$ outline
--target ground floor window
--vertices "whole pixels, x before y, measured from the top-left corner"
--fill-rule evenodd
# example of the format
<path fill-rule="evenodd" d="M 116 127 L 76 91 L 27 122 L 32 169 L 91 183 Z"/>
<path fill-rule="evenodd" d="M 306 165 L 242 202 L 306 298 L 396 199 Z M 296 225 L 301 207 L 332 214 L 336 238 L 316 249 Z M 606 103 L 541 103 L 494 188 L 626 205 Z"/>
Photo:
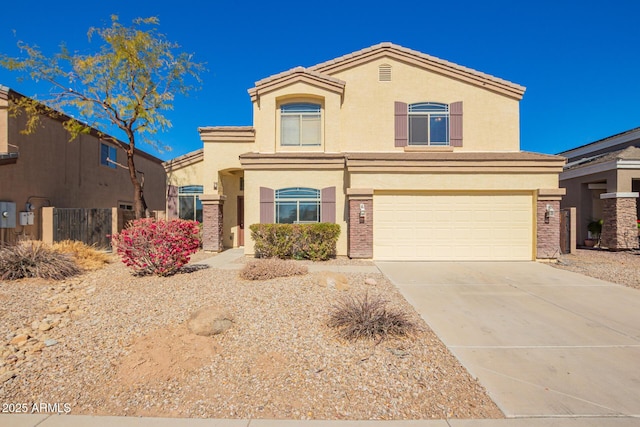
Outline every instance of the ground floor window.
<path fill-rule="evenodd" d="M 321 199 L 320 190 L 309 188 L 304 188 L 297 187 L 281 189 L 275 191 L 275 223 L 307 223 L 320 222 L 320 213 Z"/>
<path fill-rule="evenodd" d="M 179 200 L 178 215 L 180 219 L 190 220 L 194 220 L 199 222 L 203 222 L 203 212 L 202 203 L 200 199 L 200 195 L 203 194 L 203 186 L 199 185 L 191 185 L 179 187 L 178 196 Z"/>

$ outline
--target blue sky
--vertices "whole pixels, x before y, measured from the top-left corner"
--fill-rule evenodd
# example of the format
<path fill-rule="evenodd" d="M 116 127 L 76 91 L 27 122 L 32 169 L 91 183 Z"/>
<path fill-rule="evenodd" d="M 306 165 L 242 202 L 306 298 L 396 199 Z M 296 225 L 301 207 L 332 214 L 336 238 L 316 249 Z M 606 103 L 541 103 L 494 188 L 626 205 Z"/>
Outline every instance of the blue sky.
<path fill-rule="evenodd" d="M 324 2 L 210 1 L 184 0 L 180 2 L 137 0 L 83 1 L 73 0 L 57 3 L 36 0 L 4 2 L 0 16 L 0 52 L 17 55 L 16 42 L 20 40 L 37 45 L 51 55 L 62 41 L 72 50 L 87 52 L 98 48 L 97 43 L 89 44 L 86 34 L 89 27 L 109 25 L 111 13 L 119 15 L 121 23 L 128 25 L 134 17 L 159 16 L 161 31 L 207 65 L 202 89 L 176 101 L 174 111 L 167 113 L 174 127 L 162 136 L 163 143 L 173 147 L 171 152 L 158 153 L 146 145 L 140 147 L 164 159 L 168 159 L 202 147 L 196 128 L 203 126 L 252 125 L 252 107 L 247 91 L 257 80 L 299 65 L 310 66 L 384 41 L 388 41 L 508 80 L 528 87 L 521 104 L 521 149 L 529 151 L 555 153 L 640 126 L 640 32 L 638 28 L 640 0 L 583 1 L 543 0 L 521 2 L 512 0 L 459 1 L 355 2 L 329 0 Z M 17 75 L 0 68 L 0 83 L 29 96 L 37 93 L 31 82 L 17 82 Z"/>

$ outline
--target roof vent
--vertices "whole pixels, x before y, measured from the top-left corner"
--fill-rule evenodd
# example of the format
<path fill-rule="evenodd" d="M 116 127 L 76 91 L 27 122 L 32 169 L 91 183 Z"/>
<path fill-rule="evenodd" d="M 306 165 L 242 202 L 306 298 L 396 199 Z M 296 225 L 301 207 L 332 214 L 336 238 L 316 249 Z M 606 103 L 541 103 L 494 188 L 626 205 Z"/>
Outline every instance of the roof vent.
<path fill-rule="evenodd" d="M 391 81 L 391 65 L 387 64 L 381 64 L 379 67 L 379 81 L 382 82 L 387 81 Z"/>

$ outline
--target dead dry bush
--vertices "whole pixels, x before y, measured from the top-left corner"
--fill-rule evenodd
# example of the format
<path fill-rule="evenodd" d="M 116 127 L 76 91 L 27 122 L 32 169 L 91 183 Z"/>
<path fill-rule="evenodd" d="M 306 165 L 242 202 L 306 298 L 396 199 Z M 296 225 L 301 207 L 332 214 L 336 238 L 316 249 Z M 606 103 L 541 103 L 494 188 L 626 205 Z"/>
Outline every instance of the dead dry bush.
<path fill-rule="evenodd" d="M 106 254 L 82 242 L 78 241 L 65 240 L 52 245 L 52 249 L 57 252 L 64 253 L 72 255 L 77 265 L 84 270 L 97 270 L 102 268 L 107 264 L 111 262 L 111 258 Z"/>
<path fill-rule="evenodd" d="M 407 336 L 418 328 L 411 320 L 408 314 L 397 309 L 388 306 L 388 302 L 379 296 L 371 296 L 366 293 L 361 296 L 344 295 L 331 309 L 329 316 L 328 326 L 336 329 L 338 337 L 350 341 L 362 339 L 382 340 L 390 336 Z"/>
<path fill-rule="evenodd" d="M 248 262 L 240 272 L 240 278 L 247 280 L 267 280 L 280 277 L 286 277 L 298 275 L 304 275 L 308 273 L 308 268 L 303 265 L 299 265 L 296 261 L 288 260 L 284 260 L 276 258 L 269 258 L 267 259 L 257 259 Z"/>
<path fill-rule="evenodd" d="M 12 246 L 5 247 L 0 249 L 0 279 L 5 280 L 15 280 L 25 278 L 40 278 L 57 280 L 61 280 L 78 274 L 81 272 L 70 255 L 57 252 L 41 242 L 35 241 L 24 241 Z"/>

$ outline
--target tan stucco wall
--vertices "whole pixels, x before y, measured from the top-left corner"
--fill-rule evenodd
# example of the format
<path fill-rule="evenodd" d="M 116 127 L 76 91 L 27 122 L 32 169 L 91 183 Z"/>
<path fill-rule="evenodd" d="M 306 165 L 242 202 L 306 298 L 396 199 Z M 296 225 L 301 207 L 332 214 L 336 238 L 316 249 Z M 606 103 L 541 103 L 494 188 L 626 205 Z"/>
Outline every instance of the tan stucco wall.
<path fill-rule="evenodd" d="M 346 81 L 343 101 L 337 93 L 302 82 L 298 82 L 261 95 L 254 105 L 254 127 L 258 130 L 256 134 L 257 149 L 261 152 L 314 150 L 329 152 L 358 151 L 404 151 L 394 146 L 394 101 L 413 103 L 430 101 L 450 104 L 459 101 L 463 101 L 463 146 L 454 150 L 459 151 L 519 151 L 519 101 L 515 99 L 411 65 L 387 58 L 382 58 L 337 73 L 331 76 Z M 323 147 L 279 147 L 279 106 L 283 101 L 317 101 L 323 106 Z M 389 63 L 392 67 L 392 82 L 378 82 L 378 66 Z"/>
<path fill-rule="evenodd" d="M 558 188 L 557 174 L 479 174 L 469 173 L 455 174 L 415 173 L 352 173 L 350 188 L 372 188 L 376 190 L 440 190 L 444 191 L 469 190 L 535 190 L 541 188 Z"/>
<path fill-rule="evenodd" d="M 167 183 L 174 186 L 199 185 L 203 185 L 205 180 L 204 175 L 204 160 L 202 159 L 194 163 L 191 163 L 184 166 L 172 167 L 167 173 Z"/>
<path fill-rule="evenodd" d="M 332 76 L 347 82 L 341 119 L 343 151 L 390 151 L 403 149 L 393 147 L 394 135 L 394 101 L 400 101 L 408 103 L 427 102 L 451 103 L 463 100 L 463 147 L 455 149 L 459 151 L 519 151 L 519 102 L 514 99 L 410 65 L 387 58 L 381 58 L 360 66 L 340 72 Z M 378 67 L 382 64 L 389 64 L 392 68 L 390 82 L 378 82 Z"/>
<path fill-rule="evenodd" d="M 205 194 L 227 194 L 222 191 L 220 176 L 219 172 L 222 171 L 241 169 L 239 156 L 244 153 L 255 151 L 255 143 L 225 142 L 221 143 L 205 142 L 204 147 L 203 182 Z M 214 182 L 218 182 L 218 189 L 214 189 Z"/>
<path fill-rule="evenodd" d="M 260 223 L 260 187 L 267 187 L 275 190 L 290 187 L 307 187 L 319 189 L 336 186 L 336 223 L 340 225 L 341 233 L 337 243 L 337 255 L 347 255 L 347 230 L 345 204 L 344 172 L 340 170 L 304 170 L 294 171 L 272 170 L 246 170 L 245 175 L 245 222 L 246 226 L 245 241 L 245 254 L 253 254 L 253 242 L 250 238 L 249 225 Z"/>
<path fill-rule="evenodd" d="M 43 118 L 40 126 L 34 134 L 26 135 L 20 134 L 20 130 L 25 128 L 25 116 L 9 117 L 7 135 L 9 144 L 18 146 L 19 158 L 15 164 L 0 165 L 0 200 L 16 202 L 18 211 L 23 211 L 28 200 L 35 206 L 35 225 L 23 227 L 19 226 L 13 231 L 34 238 L 41 238 L 41 228 L 40 207 L 45 206 L 76 208 L 105 208 L 117 206 L 119 202 L 133 203 L 133 188 L 126 168 L 113 169 L 100 164 L 100 141 L 92 135 L 83 135 L 70 142 L 68 133 L 63 129 L 59 121 Z M 136 169 L 144 173 L 144 193 L 149 210 L 165 210 L 165 190 L 166 176 L 161 163 L 152 161 L 140 156 L 136 156 Z M 117 163 L 126 164 L 126 153 L 117 149 Z M 0 116 L 7 111 L 0 111 Z"/>
<path fill-rule="evenodd" d="M 0 98 L 0 153 L 7 153 L 13 151 L 9 149 L 8 142 L 8 101 Z"/>

